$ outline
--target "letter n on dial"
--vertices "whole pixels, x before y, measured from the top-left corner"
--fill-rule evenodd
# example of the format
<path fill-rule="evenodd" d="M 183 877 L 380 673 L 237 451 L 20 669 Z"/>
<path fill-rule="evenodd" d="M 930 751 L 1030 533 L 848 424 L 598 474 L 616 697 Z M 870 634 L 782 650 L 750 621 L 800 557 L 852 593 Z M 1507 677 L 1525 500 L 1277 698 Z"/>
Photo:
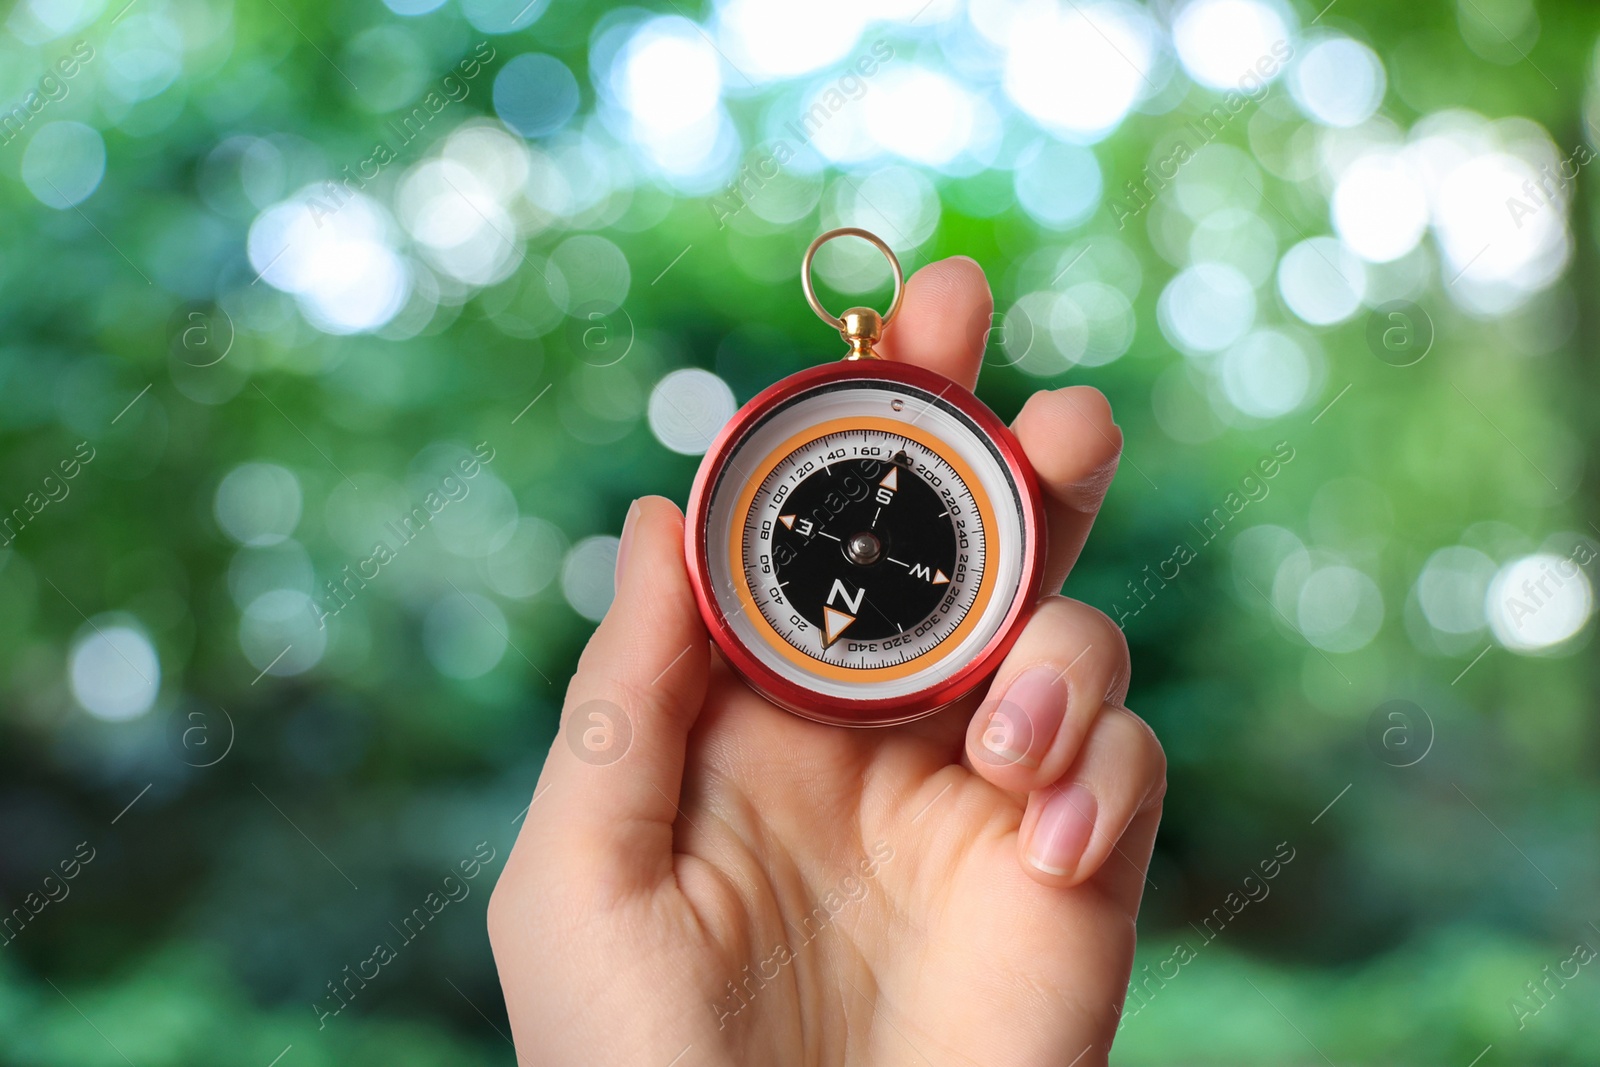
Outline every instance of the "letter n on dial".
<path fill-rule="evenodd" d="M 785 493 L 759 493 L 749 520 L 771 522 L 772 575 L 765 582 L 773 596 L 757 603 L 772 629 L 794 648 L 808 656 L 845 666 L 869 669 L 900 664 L 934 649 L 956 628 L 970 606 L 969 589 L 952 589 L 954 577 L 973 578 L 965 517 L 977 514 L 968 488 L 958 474 L 929 449 L 903 437 L 871 429 L 844 431 L 808 442 L 777 463 L 766 482 L 793 486 Z"/>

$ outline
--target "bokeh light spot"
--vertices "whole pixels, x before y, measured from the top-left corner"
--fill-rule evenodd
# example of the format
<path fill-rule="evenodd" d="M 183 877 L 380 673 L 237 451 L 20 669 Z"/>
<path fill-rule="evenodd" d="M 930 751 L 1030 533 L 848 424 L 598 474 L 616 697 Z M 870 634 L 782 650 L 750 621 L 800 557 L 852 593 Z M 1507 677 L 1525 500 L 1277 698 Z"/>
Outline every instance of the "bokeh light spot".
<path fill-rule="evenodd" d="M 90 23 L 101 13 L 105 6 L 105 0 L 26 0 L 16 13 L 20 17 L 22 7 L 53 36 L 63 35 Z M 13 32 L 18 28 L 12 25 Z"/>
<path fill-rule="evenodd" d="M 497 114 L 506 124 L 527 138 L 544 137 L 562 128 L 576 114 L 580 101 L 578 82 L 571 71 L 559 60 L 549 55 L 530 53 L 517 56 L 508 61 L 496 75 L 493 88 L 493 102 Z"/>
<path fill-rule="evenodd" d="M 527 28 L 539 19 L 548 7 L 551 0 L 461 0 L 460 5 L 463 14 L 474 27 L 484 33 L 500 35 Z"/>
<path fill-rule="evenodd" d="M 550 260 L 566 281 L 569 306 L 576 308 L 591 304 L 611 308 L 621 307 L 627 296 L 631 285 L 631 271 L 627 257 L 616 244 L 606 238 L 595 235 L 578 235 L 564 240 L 555 250 Z"/>
<path fill-rule="evenodd" d="M 700 455 L 705 453 L 723 426 L 734 413 L 737 405 L 731 388 L 714 373 L 698 368 L 685 368 L 670 372 L 659 381 L 651 392 L 648 408 L 648 420 L 652 432 L 665 447 L 680 454 Z"/>
<path fill-rule="evenodd" d="M 1389 262 L 1404 256 L 1417 246 L 1427 227 L 1429 216 L 1426 185 L 1401 154 L 1375 151 L 1357 159 L 1341 175 L 1332 197 L 1331 210 L 1334 229 L 1350 250 L 1369 262 Z"/>
<path fill-rule="evenodd" d="M 392 11 L 403 16 L 415 16 L 428 13 L 442 6 L 445 0 L 384 0 L 385 5 Z"/>
<path fill-rule="evenodd" d="M 247 463 L 236 467 L 225 476 L 219 485 L 214 502 L 214 514 L 223 531 L 240 544 L 255 546 L 271 545 L 284 541 L 294 530 L 301 516 L 302 498 L 299 482 L 293 473 L 278 465 L 267 463 Z"/>
<path fill-rule="evenodd" d="M 1366 45 L 1347 37 L 1332 37 L 1316 43 L 1299 58 L 1289 78 L 1290 91 L 1299 107 L 1308 117 L 1321 124 L 1334 127 L 1354 127 L 1370 118 L 1383 101 L 1387 78 L 1380 58 Z"/>
<path fill-rule="evenodd" d="M 446 677 L 467 680 L 484 675 L 501 661 L 507 648 L 507 627 L 504 615 L 491 600 L 476 594 L 451 592 L 434 603 L 425 616 L 423 624 L 423 645 L 430 662 Z"/>
<path fill-rule="evenodd" d="M 719 6 L 716 24 L 716 38 L 732 64 L 752 78 L 766 80 L 791 77 L 816 70 L 845 58 L 855 46 L 868 14 L 864 5 L 850 0 L 816 0 L 803 4 L 774 3 L 769 0 L 727 0 Z"/>
<path fill-rule="evenodd" d="M 29 142 L 22 159 L 21 172 L 24 183 L 39 201 L 52 208 L 66 209 L 83 202 L 97 189 L 105 173 L 106 155 L 104 141 L 96 129 L 78 122 L 58 121 L 42 125 Z"/>
<path fill-rule="evenodd" d="M 372 199 L 360 193 L 351 194 L 331 181 L 302 189 L 298 194 L 263 211 L 251 225 L 247 245 L 249 260 L 262 279 L 279 290 L 293 294 L 304 316 L 319 329 L 332 334 L 351 334 L 375 330 L 392 320 L 405 304 L 412 290 L 411 270 L 392 248 L 394 226 L 386 211 Z"/>
<path fill-rule="evenodd" d="M 1071 306 L 1082 325 L 1083 339 L 1076 361 L 1083 366 L 1101 366 L 1114 361 L 1127 352 L 1133 341 L 1136 330 L 1136 317 L 1131 304 L 1122 291 L 1104 282 L 1090 281 L 1073 285 L 1062 294 L 1058 308 L 1062 305 Z"/>
<path fill-rule="evenodd" d="M 581 616 L 595 622 L 603 618 L 615 594 L 614 582 L 619 542 L 618 538 L 606 535 L 597 535 L 580 540 L 568 553 L 562 568 L 561 584 L 563 594 L 569 605 Z"/>
<path fill-rule="evenodd" d="M 153 98 L 173 84 L 182 72 L 183 30 L 166 12 L 157 10 L 135 11 L 124 19 L 119 15 L 104 46 L 104 84 L 114 96 L 131 103 Z"/>
<path fill-rule="evenodd" d="M 1587 574 L 1572 560 L 1549 553 L 1537 553 L 1513 560 L 1500 569 L 1490 585 L 1485 606 L 1486 615 L 1496 639 L 1505 647 L 1516 652 L 1537 652 L 1558 646 L 1574 637 L 1585 625 L 1593 612 L 1593 593 Z"/>
<path fill-rule="evenodd" d="M 1237 89 L 1245 76 L 1256 69 L 1259 62 L 1286 55 L 1289 30 L 1277 6 L 1258 0 L 1192 0 L 1177 13 L 1172 26 L 1173 42 L 1183 66 L 1198 83 L 1212 89 Z"/>
<path fill-rule="evenodd" d="M 1297 616 L 1299 627 L 1305 639 L 1318 648 L 1333 652 L 1352 652 L 1364 647 L 1377 635 L 1384 613 L 1382 596 L 1375 582 L 1365 574 L 1348 566 L 1330 565 L 1313 569 L 1300 587 Z"/>
<path fill-rule="evenodd" d="M 1229 402 L 1242 413 L 1256 418 L 1269 419 L 1276 418 L 1295 410 L 1305 401 L 1312 381 L 1312 368 L 1305 350 L 1292 338 L 1277 330 L 1263 329 L 1252 332 L 1225 352 L 1220 361 L 1220 379 Z"/>
<path fill-rule="evenodd" d="M 1452 546 L 1437 550 L 1426 561 L 1416 583 L 1416 592 L 1420 606 L 1429 624 L 1437 630 L 1452 634 L 1476 633 L 1484 627 L 1486 620 L 1484 607 L 1488 588 L 1496 573 L 1495 563 L 1483 552 L 1464 546 Z"/>
<path fill-rule="evenodd" d="M 1021 110 L 1048 128 L 1078 141 L 1097 141 L 1115 128 L 1150 85 L 1156 37 L 1152 22 L 1142 9 L 1118 1 L 1067 5 L 1023 5 L 1010 26 L 1004 63 L 1004 90 Z"/>
<path fill-rule="evenodd" d="M 1158 298 L 1158 318 L 1164 333 L 1176 347 L 1187 352 L 1200 353 L 1219 351 L 1238 340 L 1254 324 L 1257 307 L 1253 287 L 1240 272 L 1229 266 L 1213 263 L 1201 263 L 1185 269 L 1171 280 Z"/>
<path fill-rule="evenodd" d="M 974 102 L 960 85 L 943 74 L 918 67 L 884 72 L 864 98 L 866 128 L 873 137 L 888 150 L 915 162 L 936 166 L 947 163 L 962 151 L 972 138 L 975 116 Z"/>
<path fill-rule="evenodd" d="M 560 530 L 552 524 L 534 516 L 522 516 L 511 538 L 502 546 L 485 556 L 483 570 L 489 586 L 499 595 L 519 599 L 531 598 L 544 590 L 560 571 L 562 559 L 567 547 Z"/>
<path fill-rule="evenodd" d="M 1359 310 L 1366 291 L 1367 276 L 1364 264 L 1337 239 L 1328 237 L 1314 237 L 1300 242 L 1288 250 L 1279 264 L 1278 289 L 1288 307 L 1304 321 L 1313 325 L 1326 326 L 1347 320 Z"/>
<path fill-rule="evenodd" d="M 107 721 L 123 721 L 138 717 L 149 710 L 158 695 L 161 675 L 159 658 L 151 641 L 141 630 L 129 624 L 116 622 L 108 615 L 92 621 L 76 640 L 70 659 L 69 679 L 74 698 L 90 714 Z"/>
<path fill-rule="evenodd" d="M 1027 213 L 1039 223 L 1053 229 L 1067 229 L 1087 219 L 1098 206 L 1102 191 L 1102 175 L 1098 161 L 1090 149 L 1054 142 L 1039 142 L 1020 156 L 1014 178 L 1017 199 Z"/>
<path fill-rule="evenodd" d="M 325 653 L 328 631 L 325 623 L 320 625 L 313 601 L 305 592 L 294 589 L 277 589 L 264 594 L 252 602 L 243 612 L 239 630 L 240 645 L 247 659 L 259 671 L 276 676 L 286 677 L 303 673 L 317 664 Z"/>

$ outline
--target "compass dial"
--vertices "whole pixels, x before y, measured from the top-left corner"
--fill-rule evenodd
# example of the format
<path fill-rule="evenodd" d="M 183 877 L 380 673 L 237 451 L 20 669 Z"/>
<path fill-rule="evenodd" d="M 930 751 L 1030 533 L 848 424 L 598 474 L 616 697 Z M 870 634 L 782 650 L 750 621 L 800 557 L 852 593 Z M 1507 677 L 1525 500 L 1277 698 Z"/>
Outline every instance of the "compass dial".
<path fill-rule="evenodd" d="M 795 649 L 823 662 L 864 670 L 901 665 L 935 649 L 957 629 L 974 606 L 983 578 L 984 533 L 973 494 L 952 464 L 922 444 L 888 429 L 863 428 L 838 431 L 809 441 L 778 462 L 753 498 L 751 513 L 743 525 L 741 548 L 747 585 L 762 594 L 755 604 L 771 628 Z"/>
<path fill-rule="evenodd" d="M 898 721 L 932 710 L 973 686 L 1010 639 L 1037 590 L 1041 517 L 1034 487 L 1003 426 L 969 394 L 936 375 L 899 365 L 843 365 L 796 377 L 816 379 L 803 387 L 776 387 L 742 411 L 709 456 L 690 508 L 699 532 L 690 543 L 691 560 L 707 621 L 724 652 L 750 682 L 791 709 L 828 721 L 867 724 Z"/>

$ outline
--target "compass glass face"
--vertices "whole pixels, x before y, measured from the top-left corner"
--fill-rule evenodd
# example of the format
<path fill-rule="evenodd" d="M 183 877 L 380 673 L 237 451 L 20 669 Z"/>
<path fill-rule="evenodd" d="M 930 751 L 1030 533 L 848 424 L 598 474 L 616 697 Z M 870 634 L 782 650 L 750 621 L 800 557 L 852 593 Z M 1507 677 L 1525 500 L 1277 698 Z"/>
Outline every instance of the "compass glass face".
<path fill-rule="evenodd" d="M 767 622 L 792 647 L 819 660 L 861 669 L 902 664 L 927 652 L 951 635 L 971 609 L 983 575 L 983 530 L 972 493 L 947 460 L 890 429 L 839 430 L 807 443 L 783 458 L 767 477 L 762 505 L 745 521 L 741 546 L 747 583 L 767 593 L 756 605 Z"/>
<path fill-rule="evenodd" d="M 820 386 L 779 406 L 733 445 L 709 503 L 707 548 L 718 608 L 740 640 L 766 666 L 815 692 L 855 699 L 889 699 L 926 689 L 964 667 L 993 638 L 1018 595 L 1023 554 L 1022 507 L 1017 487 L 990 440 L 957 409 L 937 396 L 902 384 L 865 378 Z"/>

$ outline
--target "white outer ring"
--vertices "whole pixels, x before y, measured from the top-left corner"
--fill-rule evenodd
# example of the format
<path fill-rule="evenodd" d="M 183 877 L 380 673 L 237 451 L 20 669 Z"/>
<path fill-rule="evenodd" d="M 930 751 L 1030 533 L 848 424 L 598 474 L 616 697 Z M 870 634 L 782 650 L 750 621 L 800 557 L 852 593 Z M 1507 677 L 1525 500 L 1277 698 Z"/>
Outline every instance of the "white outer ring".
<path fill-rule="evenodd" d="M 784 679 L 820 695 L 849 700 L 890 700 L 929 690 L 967 666 L 996 636 L 1020 593 L 1024 536 L 1020 492 L 997 454 L 967 421 L 922 389 L 869 379 L 834 383 L 804 392 L 767 417 L 752 433 L 733 443 L 707 509 L 707 563 L 717 608 L 737 640 L 750 654 Z M 945 444 L 947 454 L 961 458 L 976 475 L 979 485 L 972 491 L 986 493 L 996 517 L 997 530 L 985 532 L 986 568 L 996 567 L 995 548 L 1000 548 L 994 590 L 980 619 L 956 647 L 934 652 L 928 667 L 897 679 L 873 682 L 865 669 L 861 681 L 839 681 L 804 670 L 771 647 L 747 613 L 732 582 L 744 580 L 729 555 L 734 502 L 753 476 L 754 466 L 790 438 L 824 422 L 865 416 L 914 425 Z M 892 408 L 895 400 L 903 402 L 900 412 Z"/>

